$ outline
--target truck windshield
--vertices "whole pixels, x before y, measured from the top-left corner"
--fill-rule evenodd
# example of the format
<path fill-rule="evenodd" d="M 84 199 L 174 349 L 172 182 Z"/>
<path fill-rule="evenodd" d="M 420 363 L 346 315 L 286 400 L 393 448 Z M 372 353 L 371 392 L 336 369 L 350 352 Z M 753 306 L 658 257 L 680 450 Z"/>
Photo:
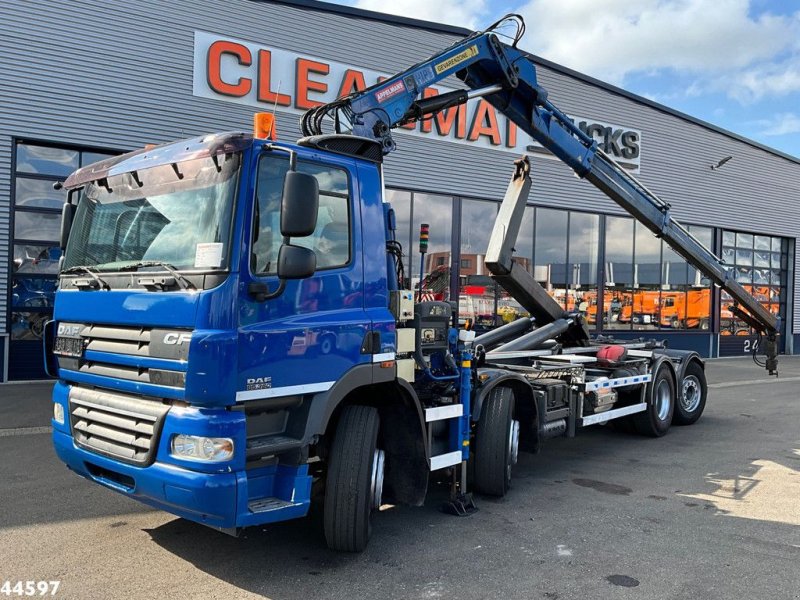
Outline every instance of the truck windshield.
<path fill-rule="evenodd" d="M 238 153 L 178 162 L 110 176 L 106 179 L 87 184 L 82 193 L 67 246 L 63 268 L 87 267 L 97 271 L 112 271 L 135 267 L 137 263 L 163 263 L 180 270 L 210 270 L 227 268 L 230 249 L 232 213 L 241 158 Z"/>

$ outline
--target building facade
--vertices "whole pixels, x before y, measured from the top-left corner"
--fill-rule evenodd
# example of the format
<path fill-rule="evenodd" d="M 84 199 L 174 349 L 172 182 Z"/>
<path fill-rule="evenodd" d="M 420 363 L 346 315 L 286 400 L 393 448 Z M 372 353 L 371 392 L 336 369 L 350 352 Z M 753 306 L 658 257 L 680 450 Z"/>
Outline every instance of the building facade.
<path fill-rule="evenodd" d="M 0 244 L 0 381 L 43 378 L 40 335 L 50 315 L 59 257 L 58 239 L 64 192 L 53 187 L 73 170 L 107 156 L 143 146 L 215 131 L 251 129 L 254 111 L 275 111 L 279 139 L 292 141 L 299 136 L 298 117 L 307 109 L 373 83 L 437 52 L 468 33 L 464 30 L 307 0 L 185 0 L 181 2 L 86 0 L 59 3 L 32 0 L 8 4 L 0 21 Z M 656 336 L 676 347 L 697 349 L 704 356 L 747 354 L 759 340 L 729 312 L 725 295 L 591 185 L 580 180 L 489 105 L 480 100 L 397 131 L 398 148 L 385 162 L 387 194 L 395 208 L 411 285 L 424 287 L 435 280 L 438 294 L 491 323 L 520 315 L 520 308 L 487 278 L 482 262 L 492 224 L 515 160 L 522 152 L 532 156 L 533 189 L 516 249 L 518 258 L 566 309 L 583 311 L 593 331 L 625 337 Z M 800 222 L 800 160 L 547 61 L 532 58 L 551 100 L 642 182 L 672 205 L 672 214 L 729 264 L 736 278 L 783 320 L 782 349 L 790 354 L 800 340 L 795 251 Z M 422 222 L 430 225 L 429 260 L 420 264 L 416 236 Z M 441 94 L 454 81 L 427 91 Z"/>

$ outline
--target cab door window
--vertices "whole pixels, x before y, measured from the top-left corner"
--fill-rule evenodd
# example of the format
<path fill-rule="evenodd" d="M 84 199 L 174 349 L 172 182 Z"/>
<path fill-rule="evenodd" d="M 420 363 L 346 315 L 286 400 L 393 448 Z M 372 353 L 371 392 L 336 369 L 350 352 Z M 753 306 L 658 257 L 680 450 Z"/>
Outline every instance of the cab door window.
<path fill-rule="evenodd" d="M 291 239 L 293 244 L 311 249 L 317 256 L 317 270 L 341 267 L 349 263 L 351 256 L 351 227 L 350 198 L 347 171 L 337 167 L 309 161 L 298 161 L 297 170 L 314 176 L 319 183 L 320 197 L 316 230 L 308 237 Z M 289 167 L 289 162 L 286 156 L 266 153 L 259 161 L 256 188 L 256 207 L 254 219 L 251 265 L 253 274 L 264 275 L 276 273 L 278 252 L 282 241 L 280 230 L 280 205 L 284 179 Z"/>

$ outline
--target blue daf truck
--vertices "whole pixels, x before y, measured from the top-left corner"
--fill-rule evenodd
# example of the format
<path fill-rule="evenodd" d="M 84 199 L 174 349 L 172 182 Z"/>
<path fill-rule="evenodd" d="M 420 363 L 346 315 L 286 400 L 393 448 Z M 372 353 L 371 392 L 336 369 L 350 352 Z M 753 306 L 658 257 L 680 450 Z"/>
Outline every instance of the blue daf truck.
<path fill-rule="evenodd" d="M 736 300 L 735 310 L 766 335 L 767 369 L 776 371 L 775 319 L 730 276 L 730 269 L 670 217 L 668 206 L 617 165 L 549 101 L 526 54 L 496 38 L 493 25 L 376 86 L 309 111 L 302 120 L 304 137 L 292 145 L 269 140 L 269 117 L 257 117 L 256 133 L 218 133 L 133 152 L 77 170 L 63 183 L 70 193 L 62 218 L 63 257 L 53 316 L 45 331 L 47 369 L 57 378 L 53 392 L 53 442 L 59 458 L 76 474 L 149 505 L 232 534 L 246 527 L 306 516 L 315 485 L 323 495 L 325 538 L 333 550 L 360 551 L 370 538 L 371 514 L 384 503 L 422 504 L 432 471 L 449 470 L 453 483 L 449 511 L 466 515 L 474 506 L 469 491 L 505 495 L 519 451 L 537 451 L 548 437 L 573 437 L 584 427 L 616 420 L 647 436 L 664 436 L 671 424 L 689 425 L 702 416 L 707 394 L 703 362 L 695 353 L 668 349 L 656 340 L 621 343 L 589 337 L 582 315 L 563 310 L 512 256 L 531 182 L 526 158 L 516 162 L 485 257 L 490 272 L 531 315 L 477 337 L 446 302 L 416 302 L 404 272 L 404 251 L 395 239 L 393 210 L 383 197 L 382 157 L 395 148 L 390 129 L 477 97 L 484 97 L 586 180 L 603 190 Z M 455 74 L 465 89 L 423 99 L 425 87 Z"/>

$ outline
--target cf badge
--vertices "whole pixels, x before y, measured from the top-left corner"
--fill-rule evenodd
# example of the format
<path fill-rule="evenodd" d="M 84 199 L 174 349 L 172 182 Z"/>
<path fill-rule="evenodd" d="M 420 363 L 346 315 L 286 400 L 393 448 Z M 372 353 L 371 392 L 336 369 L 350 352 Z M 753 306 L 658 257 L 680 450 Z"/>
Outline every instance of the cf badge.
<path fill-rule="evenodd" d="M 163 342 L 166 345 L 181 345 L 185 343 L 189 343 L 191 339 L 191 333 L 183 333 L 171 332 L 164 335 Z"/>

